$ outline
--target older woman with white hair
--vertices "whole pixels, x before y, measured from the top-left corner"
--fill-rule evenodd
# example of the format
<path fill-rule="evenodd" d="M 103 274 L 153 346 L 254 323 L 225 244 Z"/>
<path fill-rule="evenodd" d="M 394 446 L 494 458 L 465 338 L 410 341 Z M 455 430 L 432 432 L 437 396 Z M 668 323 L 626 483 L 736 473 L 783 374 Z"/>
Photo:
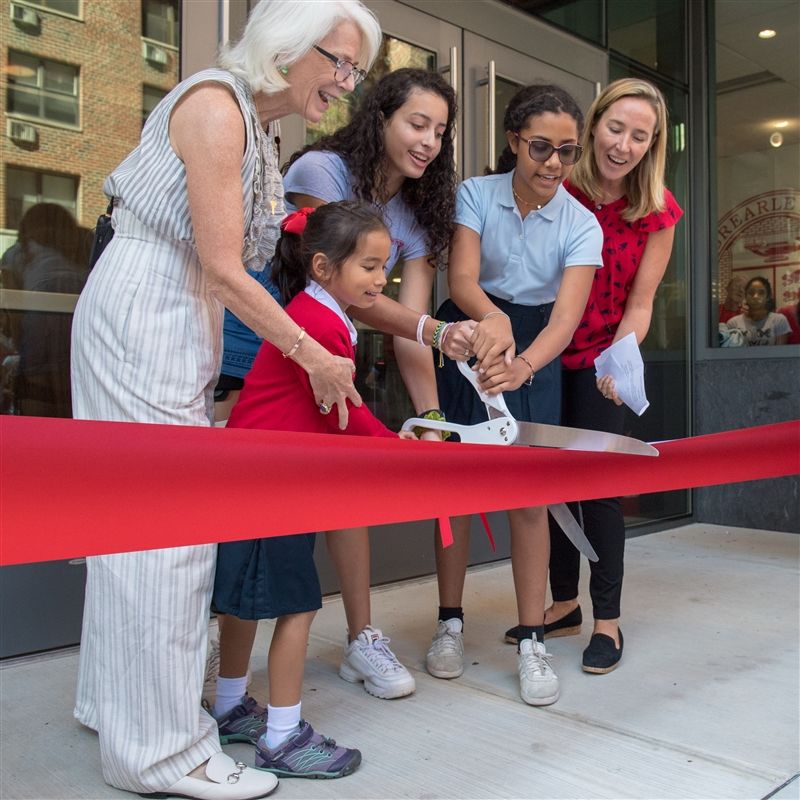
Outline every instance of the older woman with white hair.
<path fill-rule="evenodd" d="M 225 306 L 306 370 L 322 411 L 337 406 L 340 426 L 347 425 L 347 401 L 361 404 L 352 382 L 352 362 L 332 355 L 298 327 L 245 269 L 261 267 L 272 255 L 285 209 L 278 163 L 276 121 L 293 112 L 312 122 L 319 120 L 338 97 L 354 88 L 377 55 L 381 33 L 375 17 L 358 0 L 262 0 L 252 11 L 241 41 L 223 52 L 218 68 L 205 70 L 181 82 L 150 115 L 138 145 L 107 179 L 103 189 L 113 200 L 114 237 L 98 261 L 75 310 L 72 337 L 73 408 L 75 418 L 207 426 L 213 421 L 213 391 L 220 365 L 222 313 Z M 200 706 L 216 545 L 206 545 L 87 558 L 87 581 L 76 718 L 99 733 L 104 779 L 117 788 L 151 795 L 236 800 L 266 796 L 278 783 L 273 775 L 246 768 L 221 753 L 216 723 Z"/>

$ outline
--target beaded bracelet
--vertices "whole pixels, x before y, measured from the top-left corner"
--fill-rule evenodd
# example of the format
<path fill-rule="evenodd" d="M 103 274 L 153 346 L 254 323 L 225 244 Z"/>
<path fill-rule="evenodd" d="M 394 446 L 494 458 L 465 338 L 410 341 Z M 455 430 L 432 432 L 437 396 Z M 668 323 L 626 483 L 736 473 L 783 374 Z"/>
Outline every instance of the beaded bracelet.
<path fill-rule="evenodd" d="M 282 354 L 283 358 L 288 358 L 292 357 L 296 353 L 300 346 L 302 341 L 305 336 L 305 329 L 301 327 L 299 336 L 290 350 Z"/>
<path fill-rule="evenodd" d="M 419 418 L 445 422 L 446 418 L 443 412 L 439 409 L 431 409 L 418 415 Z M 414 434 L 419 438 L 424 432 L 431 430 L 420 426 L 417 426 L 412 429 Z M 451 431 L 439 431 L 444 442 L 451 436 Z"/>
<path fill-rule="evenodd" d="M 432 347 L 438 349 L 440 345 L 440 338 L 442 333 L 446 327 L 448 323 L 440 321 L 435 328 L 432 340 Z"/>
<path fill-rule="evenodd" d="M 524 355 L 519 354 L 514 357 L 520 359 L 530 368 L 531 372 L 530 377 L 523 384 L 527 386 L 531 386 L 535 375 L 535 371 L 530 362 Z"/>

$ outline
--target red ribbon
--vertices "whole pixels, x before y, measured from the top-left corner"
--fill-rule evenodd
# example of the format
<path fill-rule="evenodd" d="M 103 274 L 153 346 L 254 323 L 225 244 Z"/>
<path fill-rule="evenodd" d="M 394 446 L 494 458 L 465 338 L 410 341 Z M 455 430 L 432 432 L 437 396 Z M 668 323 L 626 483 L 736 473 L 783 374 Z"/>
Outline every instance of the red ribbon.
<path fill-rule="evenodd" d="M 300 236 L 306 228 L 308 217 L 315 209 L 312 207 L 303 207 L 285 217 L 282 221 L 280 226 L 282 231 L 294 234 Z"/>
<path fill-rule="evenodd" d="M 452 445 L 381 438 L 4 416 L 0 418 L 0 533 L 0 566 L 84 556 L 436 518 L 611 496 L 647 493 L 790 475 L 800 471 L 800 420 L 660 443 L 660 457 L 467 444 Z"/>

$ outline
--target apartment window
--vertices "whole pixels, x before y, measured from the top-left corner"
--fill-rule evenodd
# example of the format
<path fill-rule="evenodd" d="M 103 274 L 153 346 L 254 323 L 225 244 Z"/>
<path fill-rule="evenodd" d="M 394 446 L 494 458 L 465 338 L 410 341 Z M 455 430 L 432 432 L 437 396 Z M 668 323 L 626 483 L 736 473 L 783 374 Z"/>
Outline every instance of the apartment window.
<path fill-rule="evenodd" d="M 36 6 L 48 10 L 53 11 L 67 15 L 76 17 L 80 17 L 80 0 L 26 0 L 27 4 Z"/>
<path fill-rule="evenodd" d="M 55 203 L 64 207 L 77 219 L 78 177 L 16 167 L 8 165 L 6 169 L 6 228 L 18 229 L 20 220 L 27 210 L 38 203 Z"/>
<path fill-rule="evenodd" d="M 166 96 L 167 92 L 155 87 L 143 84 L 142 104 L 142 128 L 150 114 L 159 102 Z"/>
<path fill-rule="evenodd" d="M 177 48 L 179 44 L 179 15 L 178 0 L 142 0 L 142 36 L 149 39 Z"/>
<path fill-rule="evenodd" d="M 57 123 L 75 126 L 79 125 L 79 71 L 77 67 L 59 62 L 45 59 L 26 53 L 9 51 L 8 62 L 7 112 L 11 114 L 17 114 Z"/>

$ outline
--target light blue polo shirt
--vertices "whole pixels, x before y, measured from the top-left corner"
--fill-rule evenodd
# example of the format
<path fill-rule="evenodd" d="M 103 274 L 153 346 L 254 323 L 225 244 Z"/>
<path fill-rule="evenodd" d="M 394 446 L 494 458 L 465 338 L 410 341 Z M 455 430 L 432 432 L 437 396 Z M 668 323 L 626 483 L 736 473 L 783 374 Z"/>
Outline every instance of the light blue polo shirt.
<path fill-rule="evenodd" d="M 573 266 L 602 266 L 603 233 L 594 215 L 560 186 L 551 201 L 538 211 L 530 211 L 523 221 L 511 192 L 513 172 L 467 179 L 458 189 L 455 222 L 473 230 L 480 235 L 480 286 L 487 293 L 520 305 L 537 306 L 555 301 L 565 267 Z"/>

